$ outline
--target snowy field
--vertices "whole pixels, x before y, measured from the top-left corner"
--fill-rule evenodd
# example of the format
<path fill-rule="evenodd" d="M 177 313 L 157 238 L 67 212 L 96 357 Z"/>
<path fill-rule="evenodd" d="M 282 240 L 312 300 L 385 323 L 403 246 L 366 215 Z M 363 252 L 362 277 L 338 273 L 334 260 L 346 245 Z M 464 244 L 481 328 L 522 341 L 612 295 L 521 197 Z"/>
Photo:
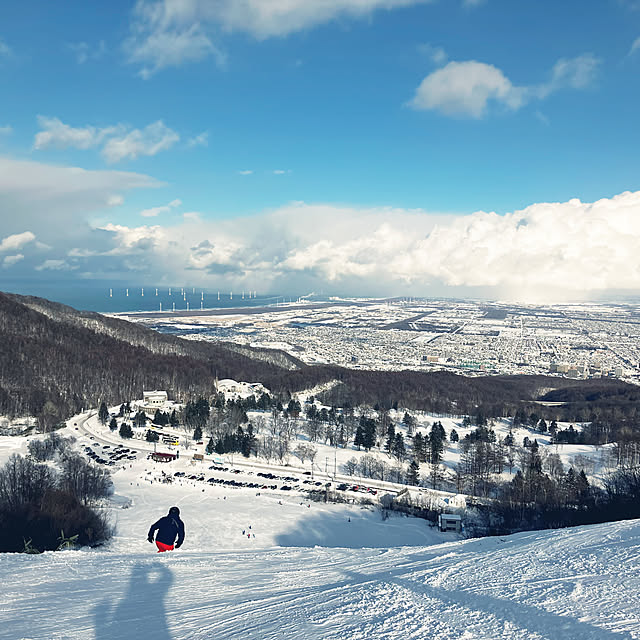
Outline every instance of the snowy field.
<path fill-rule="evenodd" d="M 441 534 L 419 519 L 392 517 L 384 521 L 374 508 L 306 502 L 302 494 L 207 486 L 188 480 L 167 484 L 160 482 L 162 465 L 140 460 L 114 473 L 116 493 L 108 509 L 118 533 L 105 547 L 36 555 L 0 554 L 0 577 L 6 585 L 0 596 L 0 638 L 11 640 L 140 640 L 328 640 L 487 639 L 608 640 L 640 637 L 640 520 L 484 539 L 461 540 L 454 534 Z M 174 504 L 180 506 L 187 537 L 181 550 L 160 555 L 146 540 L 148 527 Z M 20 439 L 1 439 L 0 463 L 12 452 L 21 449 Z"/>

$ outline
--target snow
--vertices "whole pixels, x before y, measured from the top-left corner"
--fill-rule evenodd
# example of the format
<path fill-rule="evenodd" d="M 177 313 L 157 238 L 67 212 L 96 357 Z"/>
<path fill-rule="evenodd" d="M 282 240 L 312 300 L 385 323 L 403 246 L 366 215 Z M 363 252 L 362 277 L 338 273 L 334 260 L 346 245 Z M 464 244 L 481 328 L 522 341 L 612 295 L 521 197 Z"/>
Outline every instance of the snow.
<path fill-rule="evenodd" d="M 422 520 L 400 517 L 383 520 L 375 508 L 309 502 L 302 493 L 229 488 L 182 479 L 163 484 L 161 474 L 195 468 L 183 458 L 174 466 L 139 459 L 114 472 L 115 494 L 108 508 L 118 533 L 105 547 L 34 555 L 0 554 L 0 578 L 6 585 L 0 596 L 0 638 L 15 640 L 138 640 L 145 637 L 155 640 L 402 640 L 436 638 L 443 640 L 619 640 L 640 637 L 640 520 L 492 538 L 464 540 L 452 533 L 439 533 Z M 148 527 L 173 505 L 178 505 L 187 530 L 183 548 L 161 555 L 146 540 Z M 0 459 L 24 447 L 24 438 L 0 439 Z"/>

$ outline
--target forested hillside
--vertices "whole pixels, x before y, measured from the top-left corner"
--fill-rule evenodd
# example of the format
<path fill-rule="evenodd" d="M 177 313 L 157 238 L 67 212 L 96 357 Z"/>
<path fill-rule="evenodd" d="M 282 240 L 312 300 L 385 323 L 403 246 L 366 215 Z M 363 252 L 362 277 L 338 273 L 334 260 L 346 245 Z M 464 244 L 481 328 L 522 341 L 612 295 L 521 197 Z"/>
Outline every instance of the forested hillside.
<path fill-rule="evenodd" d="M 131 322 L 73 309 L 44 299 L 0 293 L 0 415 L 37 415 L 46 427 L 88 406 L 97 406 L 100 402 L 115 403 L 141 397 L 143 390 L 164 389 L 176 400 L 212 395 L 216 379 L 229 378 L 262 383 L 286 402 L 291 394 L 331 381 L 339 381 L 323 398 L 326 403 L 342 407 L 363 405 L 389 407 L 396 406 L 445 414 L 498 416 L 513 415 L 520 408 L 543 417 L 579 421 L 596 420 L 610 424 L 635 426 L 640 391 L 638 387 L 613 380 L 593 380 L 579 381 L 556 377 L 534 376 L 490 376 L 469 378 L 448 372 L 399 372 L 354 370 L 333 366 L 309 366 L 283 352 L 222 343 L 200 342 L 158 333 Z M 554 402 L 548 406 L 537 401 Z"/>

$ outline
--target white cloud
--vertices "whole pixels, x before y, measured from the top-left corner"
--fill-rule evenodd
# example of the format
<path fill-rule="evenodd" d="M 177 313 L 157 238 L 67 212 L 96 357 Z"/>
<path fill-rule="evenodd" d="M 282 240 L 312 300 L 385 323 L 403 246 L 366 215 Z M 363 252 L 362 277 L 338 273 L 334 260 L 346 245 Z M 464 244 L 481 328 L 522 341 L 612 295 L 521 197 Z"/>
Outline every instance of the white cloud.
<path fill-rule="evenodd" d="M 16 264 L 25 258 L 23 254 L 14 254 L 16 255 L 5 256 L 3 260 L 3 268 L 7 268 Z"/>
<path fill-rule="evenodd" d="M 290 168 L 289 170 L 276 169 L 271 172 L 275 175 L 284 175 L 290 173 L 292 173 L 291 172 Z"/>
<path fill-rule="evenodd" d="M 19 268 L 26 274 L 31 273 L 34 266 L 46 258 L 58 259 L 65 255 L 70 247 L 104 249 L 105 236 L 91 232 L 90 216 L 106 213 L 110 199 L 133 189 L 145 189 L 161 186 L 159 182 L 148 176 L 131 172 L 113 171 L 90 171 L 75 167 L 54 166 L 32 161 L 17 160 L 0 156 L 0 209 L 2 213 L 2 231 L 4 240 L 0 238 L 3 250 L 26 255 Z M 32 235 L 37 232 L 37 241 Z"/>
<path fill-rule="evenodd" d="M 34 241 L 36 236 L 31 231 L 26 231 L 24 232 L 15 234 L 5 237 L 0 243 L 0 252 L 20 250 L 24 245 Z"/>
<path fill-rule="evenodd" d="M 252 170 L 241 170 L 237 172 L 239 175 L 243 175 L 244 176 L 253 174 L 255 172 Z"/>
<path fill-rule="evenodd" d="M 38 116 L 38 122 L 42 130 L 37 133 L 34 140 L 34 148 L 38 150 L 49 148 L 65 149 L 70 147 L 85 150 L 102 145 L 101 153 L 107 162 L 113 163 L 126 159 L 135 159 L 140 156 L 152 156 L 173 146 L 180 138 L 179 134 L 168 127 L 160 120 L 150 124 L 142 129 L 134 129 L 122 124 L 100 128 L 91 126 L 81 127 L 72 127 L 55 118 Z"/>
<path fill-rule="evenodd" d="M 379 10 L 388 10 L 433 2 L 432 0 L 243 0 L 138 0 L 134 9 L 130 35 L 123 45 L 130 62 L 143 65 L 141 75 L 146 78 L 167 67 L 177 67 L 189 62 L 197 62 L 213 55 L 220 66 L 225 64 L 225 55 L 215 42 L 221 32 L 245 32 L 258 39 L 284 36 L 344 17 L 361 18 L 366 17 Z"/>
<path fill-rule="evenodd" d="M 135 159 L 140 156 L 152 156 L 171 147 L 179 141 L 180 137 L 177 133 L 165 125 L 160 119 L 142 129 L 135 129 L 120 137 L 112 137 L 107 140 L 101 153 L 108 163 L 114 163 L 126 159 Z"/>
<path fill-rule="evenodd" d="M 203 132 L 198 135 L 188 140 L 187 145 L 189 147 L 203 146 L 206 147 L 208 146 L 208 132 Z"/>
<path fill-rule="evenodd" d="M 418 87 L 413 98 L 407 105 L 417 110 L 435 110 L 449 116 L 481 118 L 486 114 L 491 104 L 497 104 L 509 110 L 516 110 L 535 99 L 543 99 L 562 88 L 583 89 L 593 84 L 596 76 L 600 60 L 591 54 L 583 54 L 571 59 L 560 59 L 553 67 L 550 80 L 538 85 L 516 86 L 495 66 L 476 61 L 452 62 L 426 76 Z"/>
<path fill-rule="evenodd" d="M 636 51 L 640 49 L 640 37 L 637 37 L 632 44 L 628 55 L 633 55 Z"/>
<path fill-rule="evenodd" d="M 144 217 L 156 217 L 162 213 L 166 213 L 179 206 L 182 204 L 181 200 L 176 199 L 165 205 L 146 209 L 140 212 L 140 215 Z"/>
<path fill-rule="evenodd" d="M 449 116 L 468 116 L 480 119 L 485 113 L 490 100 L 500 103 L 510 109 L 518 109 L 523 103 L 523 91 L 512 84 L 501 71 L 494 66 L 475 61 L 450 62 L 444 68 L 436 70 L 425 78 L 418 87 L 414 97 L 408 105 L 419 110 L 437 110 Z"/>
<path fill-rule="evenodd" d="M 257 286 L 262 289 L 330 286 L 334 291 L 388 294 L 404 290 L 426 295 L 436 290 L 442 294 L 455 288 L 490 291 L 497 297 L 525 300 L 539 300 L 565 295 L 575 297 L 609 289 L 639 291 L 640 260 L 636 239 L 640 233 L 640 193 L 628 193 L 586 204 L 576 199 L 561 203 L 541 203 L 504 215 L 481 211 L 463 216 L 436 215 L 420 210 L 366 209 L 297 203 L 251 218 L 212 222 L 195 217 L 172 227 L 144 226 L 134 228 L 112 225 L 103 227 L 112 234 L 114 246 L 109 255 L 121 259 L 135 260 L 138 267 L 160 279 L 209 283 L 218 281 L 230 286 Z"/>
<path fill-rule="evenodd" d="M 442 46 L 435 46 L 428 43 L 425 43 L 418 45 L 417 49 L 420 54 L 429 58 L 435 65 L 440 66 L 444 64 L 448 61 L 448 55 Z"/>
<path fill-rule="evenodd" d="M 13 128 L 12 127 L 7 125 L 8 126 L 1 126 L 0 129 L 0 135 L 9 135 L 13 132 Z"/>
<path fill-rule="evenodd" d="M 49 148 L 57 148 L 62 149 L 71 147 L 85 150 L 99 145 L 108 137 L 124 132 L 124 126 L 120 125 L 98 128 L 91 126 L 76 128 L 65 124 L 57 118 L 52 118 L 38 115 L 37 119 L 39 125 L 43 130 L 37 133 L 34 140 L 34 148 L 38 150 Z"/>
<path fill-rule="evenodd" d="M 571 59 L 561 59 L 553 66 L 551 80 L 547 83 L 540 85 L 537 90 L 539 97 L 543 98 L 547 96 L 551 93 L 564 88 L 583 89 L 592 85 L 595 80 L 598 68 L 600 64 L 600 60 L 591 54 L 583 54 Z"/>
<path fill-rule="evenodd" d="M 35 267 L 35 271 L 69 271 L 75 268 L 62 259 L 47 259 L 41 264 Z"/>

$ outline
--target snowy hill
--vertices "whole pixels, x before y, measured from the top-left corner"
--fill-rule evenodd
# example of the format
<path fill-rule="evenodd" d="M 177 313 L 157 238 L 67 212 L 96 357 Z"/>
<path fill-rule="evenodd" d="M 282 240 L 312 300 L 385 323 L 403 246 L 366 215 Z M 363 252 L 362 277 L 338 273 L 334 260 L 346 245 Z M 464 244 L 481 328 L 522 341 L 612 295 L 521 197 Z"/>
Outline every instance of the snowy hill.
<path fill-rule="evenodd" d="M 0 554 L 0 576 L 6 586 L 0 599 L 0 637 L 14 640 L 131 639 L 174 640 L 325 640 L 488 639 L 608 640 L 640 637 L 639 572 L 640 521 L 631 521 L 556 531 L 530 532 L 506 537 L 465 540 L 433 530 L 424 520 L 394 517 L 384 521 L 374 508 L 307 502 L 302 494 L 211 486 L 187 480 L 165 484 L 159 481 L 162 466 L 140 459 L 114 475 L 116 493 L 109 508 L 118 533 L 105 548 L 29 555 Z M 148 526 L 175 504 L 180 507 L 186 527 L 186 542 L 180 550 L 160 555 L 146 540 Z"/>

